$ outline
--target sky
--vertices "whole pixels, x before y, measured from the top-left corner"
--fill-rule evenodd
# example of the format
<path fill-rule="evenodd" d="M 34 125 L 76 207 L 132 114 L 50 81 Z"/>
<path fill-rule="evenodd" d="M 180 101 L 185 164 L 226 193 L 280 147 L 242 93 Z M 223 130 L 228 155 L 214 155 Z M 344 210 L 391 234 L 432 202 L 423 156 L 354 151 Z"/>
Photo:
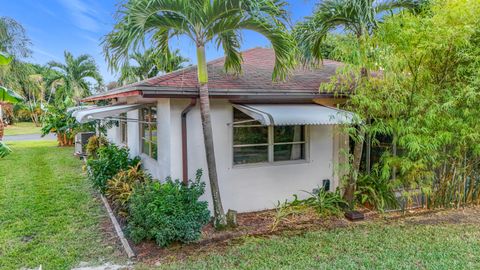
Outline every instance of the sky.
<path fill-rule="evenodd" d="M 0 16 L 11 17 L 23 25 L 32 43 L 31 47 L 33 54 L 27 61 L 41 64 L 45 64 L 52 60 L 63 62 L 65 49 L 71 52 L 76 56 L 83 54 L 88 54 L 93 56 L 106 83 L 116 80 L 119 75 L 110 72 L 103 55 L 100 43 L 101 38 L 112 30 L 115 22 L 114 17 L 120 0 L 0 0 L 1 5 Z M 294 23 L 312 14 L 315 4 L 320 0 L 289 0 L 289 12 Z M 194 44 L 184 38 L 170 41 L 172 49 L 179 48 L 182 56 L 190 59 L 190 64 L 196 64 Z M 243 34 L 242 50 L 260 46 L 264 47 L 269 45 L 268 41 L 260 35 L 246 30 Z M 210 43 L 207 47 L 207 59 L 210 60 L 223 56 L 223 51 Z"/>

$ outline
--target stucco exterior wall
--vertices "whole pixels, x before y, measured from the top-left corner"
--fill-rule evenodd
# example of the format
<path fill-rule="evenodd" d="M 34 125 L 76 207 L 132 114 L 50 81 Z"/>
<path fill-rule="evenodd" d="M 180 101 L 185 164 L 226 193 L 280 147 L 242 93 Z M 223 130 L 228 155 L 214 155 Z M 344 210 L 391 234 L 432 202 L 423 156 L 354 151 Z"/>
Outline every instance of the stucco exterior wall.
<path fill-rule="evenodd" d="M 241 212 L 255 211 L 274 208 L 278 201 L 291 200 L 293 194 L 297 194 L 301 198 L 308 196 L 303 190 L 309 191 L 322 185 L 322 180 L 327 179 L 331 180 L 331 191 L 337 187 L 339 177 L 335 175 L 334 164 L 338 159 L 339 140 L 334 138 L 335 134 L 333 125 L 307 126 L 307 142 L 306 161 L 272 164 L 233 166 L 233 149 L 232 142 L 233 130 L 231 124 L 233 120 L 233 108 L 227 100 L 212 100 L 211 109 L 217 168 L 222 201 L 225 210 L 232 209 Z M 182 179 L 181 122 L 181 112 L 189 104 L 189 100 L 183 99 L 157 99 L 158 137 L 158 162 L 142 154 L 143 165 L 154 177 L 163 181 L 169 175 L 174 179 Z M 189 177 L 194 178 L 197 169 L 203 169 L 203 179 L 207 184 L 206 192 L 202 199 L 208 201 L 212 211 L 210 190 L 204 148 L 199 106 L 198 105 L 188 113 L 187 119 L 188 137 L 188 153 Z M 139 123 L 128 122 L 128 145 L 133 155 L 138 155 L 140 151 Z M 138 111 L 128 112 L 127 118 L 138 118 Z M 119 135 L 114 136 L 119 142 Z"/>

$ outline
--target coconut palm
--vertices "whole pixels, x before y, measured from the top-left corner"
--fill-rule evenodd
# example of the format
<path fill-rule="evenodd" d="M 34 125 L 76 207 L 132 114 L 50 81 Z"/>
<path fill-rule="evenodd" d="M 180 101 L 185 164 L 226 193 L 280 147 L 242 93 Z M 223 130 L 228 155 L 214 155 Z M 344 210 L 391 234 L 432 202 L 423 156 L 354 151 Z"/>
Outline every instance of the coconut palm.
<path fill-rule="evenodd" d="M 198 81 L 199 85 L 199 98 L 204 140 L 209 177 L 214 209 L 215 225 L 220 227 L 226 225 L 226 220 L 220 197 L 217 175 L 211 122 L 205 46 L 209 43 L 213 42 L 222 47 L 225 54 L 225 63 L 224 67 L 227 72 L 240 72 L 242 57 L 239 51 L 241 42 L 241 35 L 239 31 L 244 29 L 256 31 L 269 39 L 275 52 L 276 60 L 272 78 L 282 79 L 286 77 L 288 70 L 294 65 L 293 46 L 292 38 L 286 32 L 287 13 L 285 9 L 286 2 L 279 0 L 148 0 L 130 0 L 120 7 L 119 18 L 112 32 L 105 37 L 103 42 L 105 55 L 112 68 L 117 69 L 126 63 L 130 58 L 130 52 L 134 51 L 146 41 L 150 40 L 155 48 L 164 54 L 168 53 L 169 40 L 173 37 L 181 35 L 190 39 L 196 47 Z"/>
<path fill-rule="evenodd" d="M 346 32 L 354 34 L 357 40 L 361 42 L 363 38 L 372 34 L 374 30 L 381 21 L 383 16 L 393 11 L 406 8 L 407 9 L 416 10 L 420 8 L 425 0 L 324 0 L 318 4 L 313 16 L 306 18 L 306 21 L 300 23 L 295 27 L 294 34 L 299 46 L 300 51 L 304 61 L 314 63 L 322 58 L 322 52 L 321 48 L 326 38 L 329 33 L 340 28 Z"/>
<path fill-rule="evenodd" d="M 359 57 L 361 63 L 367 62 L 360 59 L 368 57 L 364 42 L 367 37 L 372 34 L 375 29 L 380 22 L 382 15 L 392 11 L 405 8 L 410 9 L 418 9 L 423 5 L 423 0 L 328 0 L 324 0 L 318 6 L 313 16 L 306 19 L 306 21 L 299 24 L 295 27 L 294 35 L 299 45 L 299 50 L 304 62 L 316 64 L 322 57 L 322 53 L 321 49 L 324 41 L 328 33 L 339 28 L 343 28 L 347 32 L 353 33 L 357 39 L 360 46 Z M 360 166 L 363 149 L 363 141 L 366 134 L 361 127 L 358 131 L 353 155 L 352 168 L 352 172 L 344 194 L 345 199 L 351 203 L 353 202 L 356 182 Z M 361 70 L 361 77 L 364 78 L 368 77 L 368 71 L 366 67 L 362 65 Z"/>
<path fill-rule="evenodd" d="M 65 63 L 62 63 L 54 61 L 49 62 L 47 65 L 59 72 L 57 75 L 49 79 L 48 85 L 49 87 L 60 82 L 64 91 L 66 96 L 74 98 L 77 102 L 82 98 L 91 94 L 90 88 L 90 84 L 87 79 L 93 79 L 96 83 L 100 84 L 103 82 L 97 66 L 92 56 L 85 54 L 75 57 L 70 52 L 66 51 L 64 53 Z"/>
<path fill-rule="evenodd" d="M 182 68 L 182 64 L 188 60 L 182 57 L 177 50 L 167 54 L 157 52 L 150 48 L 141 53 L 139 52 L 135 52 L 131 54 L 131 61 L 135 62 L 135 65 L 130 64 L 123 66 L 120 73 L 121 73 L 119 80 L 121 84 L 126 84 L 135 82 L 156 76 L 162 72 L 170 72 Z"/>

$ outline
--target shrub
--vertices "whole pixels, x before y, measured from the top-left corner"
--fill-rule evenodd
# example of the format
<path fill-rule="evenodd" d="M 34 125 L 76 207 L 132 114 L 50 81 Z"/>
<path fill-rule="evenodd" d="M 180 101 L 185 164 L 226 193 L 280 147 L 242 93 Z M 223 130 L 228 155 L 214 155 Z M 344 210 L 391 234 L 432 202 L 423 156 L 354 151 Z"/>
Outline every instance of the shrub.
<path fill-rule="evenodd" d="M 97 156 L 97 152 L 100 147 L 107 146 L 109 143 L 106 137 L 101 135 L 99 136 L 95 135 L 91 137 L 90 137 L 87 144 L 86 149 L 87 156 L 90 157 L 96 158 Z"/>
<path fill-rule="evenodd" d="M 120 216 L 126 218 L 128 215 L 128 203 L 132 193 L 135 188 L 139 188 L 139 185 L 142 185 L 151 181 L 151 176 L 140 168 L 140 162 L 136 166 L 130 167 L 126 170 L 122 170 L 115 175 L 112 179 L 108 180 L 107 184 L 106 195 L 112 204 L 116 213 Z"/>
<path fill-rule="evenodd" d="M 324 188 L 320 188 L 310 192 L 306 192 L 312 196 L 303 200 L 298 200 L 296 195 L 294 195 L 295 199 L 288 204 L 291 206 L 306 206 L 314 208 L 320 215 L 324 216 L 333 215 L 337 215 L 341 214 L 342 210 L 348 206 L 347 202 L 343 199 L 338 189 L 334 192 L 327 192 Z"/>
<path fill-rule="evenodd" d="M 91 157 L 87 159 L 88 175 L 92 182 L 94 187 L 104 194 L 107 186 L 107 181 L 117 174 L 121 170 L 125 170 L 132 166 L 136 166 L 139 162 L 141 160 L 137 157 L 132 160 L 129 156 L 129 152 L 128 148 L 123 147 L 119 147 L 114 144 L 110 144 L 100 147 L 97 151 L 97 158 Z"/>
<path fill-rule="evenodd" d="M 189 181 L 188 185 L 183 185 L 180 181 L 168 179 L 163 183 L 156 181 L 148 182 L 141 187 L 134 190 L 129 202 L 129 212 L 127 232 L 133 241 L 137 243 L 145 239 L 150 240 L 155 240 L 158 245 L 165 246 L 176 241 L 187 243 L 200 239 L 202 227 L 209 222 L 210 216 L 207 202 L 199 201 L 199 197 L 205 192 L 205 183 L 200 181 L 201 175 L 201 169 L 197 173 L 195 181 Z"/>
<path fill-rule="evenodd" d="M 372 170 L 370 174 L 360 175 L 357 181 L 356 186 L 356 200 L 362 204 L 375 209 L 381 211 L 381 212 L 388 208 L 394 208 L 398 207 L 398 202 L 394 191 L 393 184 L 388 175 L 386 176 L 381 175 L 380 171 L 376 165 Z"/>

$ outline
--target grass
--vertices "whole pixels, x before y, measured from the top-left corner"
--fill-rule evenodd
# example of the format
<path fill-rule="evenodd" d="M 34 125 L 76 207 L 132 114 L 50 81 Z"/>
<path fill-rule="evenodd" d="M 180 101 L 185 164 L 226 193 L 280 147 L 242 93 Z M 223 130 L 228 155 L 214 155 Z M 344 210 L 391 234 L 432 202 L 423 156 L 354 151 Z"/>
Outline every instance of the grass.
<path fill-rule="evenodd" d="M 37 127 L 31 122 L 19 122 L 5 128 L 5 136 L 17 135 L 36 134 L 40 134 L 41 127 Z"/>
<path fill-rule="evenodd" d="M 201 256 L 190 260 L 164 265 L 155 269 L 480 269 L 480 230 L 478 224 L 450 224 L 422 225 L 406 224 L 395 220 L 395 224 L 387 224 L 383 222 L 375 222 L 352 227 L 326 231 L 309 232 L 299 236 L 275 236 L 271 238 L 247 238 L 245 242 L 239 246 L 228 248 L 226 252 Z"/>
<path fill-rule="evenodd" d="M 42 265 L 44 269 L 69 269 L 83 261 L 95 263 L 102 259 L 108 260 L 114 258 L 114 247 L 109 245 L 104 239 L 100 224 L 105 214 L 99 202 L 92 194 L 92 190 L 81 169 L 81 162 L 72 156 L 73 148 L 58 148 L 55 141 L 31 141 L 29 142 L 14 142 L 10 143 L 13 153 L 0 161 L 0 269 L 19 269 L 23 267 L 32 268 Z"/>

